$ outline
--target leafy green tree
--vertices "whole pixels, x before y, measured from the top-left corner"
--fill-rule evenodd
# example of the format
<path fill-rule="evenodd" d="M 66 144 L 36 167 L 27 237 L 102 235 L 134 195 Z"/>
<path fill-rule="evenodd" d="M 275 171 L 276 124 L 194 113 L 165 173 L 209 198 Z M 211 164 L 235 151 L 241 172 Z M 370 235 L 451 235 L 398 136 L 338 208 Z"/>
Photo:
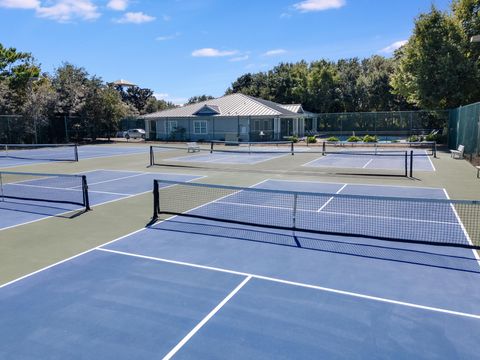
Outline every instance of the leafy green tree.
<path fill-rule="evenodd" d="M 177 107 L 174 103 L 170 102 L 168 102 L 162 99 L 158 100 L 154 97 L 151 97 L 147 102 L 145 109 L 145 113 L 147 114 L 156 112 L 168 109 Z"/>
<path fill-rule="evenodd" d="M 84 68 L 75 66 L 69 63 L 65 63 L 56 69 L 52 77 L 52 84 L 57 94 L 56 111 L 59 114 L 66 116 L 72 116 L 77 114 L 82 109 L 87 95 L 89 85 L 89 74 Z"/>
<path fill-rule="evenodd" d="M 209 95 L 201 95 L 197 96 L 194 96 L 189 98 L 186 104 L 186 105 L 193 104 L 200 102 L 201 102 L 209 100 L 214 99 L 214 97 Z"/>
<path fill-rule="evenodd" d="M 146 88 L 141 88 L 137 86 L 128 87 L 125 92 L 121 86 L 117 86 L 116 88 L 124 102 L 128 103 L 132 106 L 137 110 L 139 114 L 146 114 L 146 107 L 148 102 L 153 96 L 153 90 Z"/>
<path fill-rule="evenodd" d="M 472 89 L 475 85 L 473 69 L 467 57 L 462 50 L 465 46 L 465 40 L 457 23 L 447 14 L 441 12 L 433 6 L 429 13 L 420 15 L 416 20 L 413 34 L 406 45 L 396 54 L 397 64 L 391 83 L 394 92 L 406 98 L 408 102 L 422 108 L 436 108 L 443 109 L 455 107 L 460 105 L 470 98 Z"/>

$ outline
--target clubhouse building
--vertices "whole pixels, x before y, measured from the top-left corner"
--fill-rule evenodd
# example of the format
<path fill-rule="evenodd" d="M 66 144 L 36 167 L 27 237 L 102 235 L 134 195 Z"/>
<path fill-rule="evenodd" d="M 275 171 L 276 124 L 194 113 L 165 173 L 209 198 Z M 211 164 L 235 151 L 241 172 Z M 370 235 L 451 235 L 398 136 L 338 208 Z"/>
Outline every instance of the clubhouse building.
<path fill-rule="evenodd" d="M 195 141 L 209 140 L 246 141 L 274 141 L 283 140 L 294 135 L 301 137 L 305 136 L 305 130 L 316 128 L 316 118 L 314 114 L 304 111 L 300 104 L 285 105 L 237 93 L 218 98 L 176 108 L 149 114 L 142 117 L 145 121 L 146 138 L 154 140 L 180 140 Z"/>

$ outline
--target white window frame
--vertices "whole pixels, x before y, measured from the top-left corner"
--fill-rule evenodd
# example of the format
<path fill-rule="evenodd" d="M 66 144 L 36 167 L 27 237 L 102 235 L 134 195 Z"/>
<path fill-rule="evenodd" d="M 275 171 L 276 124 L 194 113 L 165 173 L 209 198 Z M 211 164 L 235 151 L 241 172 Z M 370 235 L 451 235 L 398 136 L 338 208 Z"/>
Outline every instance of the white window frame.
<path fill-rule="evenodd" d="M 193 123 L 193 131 L 195 135 L 204 135 L 208 134 L 208 121 L 206 120 L 194 120 Z M 201 131 L 197 131 L 197 124 L 201 124 L 199 126 L 199 130 Z M 204 132 L 202 131 L 203 129 L 202 123 L 203 125 L 204 123 Z"/>
<path fill-rule="evenodd" d="M 178 126 L 178 122 L 175 120 L 166 120 L 165 123 L 165 134 L 170 135 Z"/>

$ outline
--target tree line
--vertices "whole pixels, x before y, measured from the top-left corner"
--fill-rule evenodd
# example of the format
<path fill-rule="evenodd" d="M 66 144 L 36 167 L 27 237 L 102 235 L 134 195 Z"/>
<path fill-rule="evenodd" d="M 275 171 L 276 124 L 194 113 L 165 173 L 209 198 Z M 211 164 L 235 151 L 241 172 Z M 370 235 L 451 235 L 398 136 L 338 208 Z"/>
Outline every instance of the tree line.
<path fill-rule="evenodd" d="M 443 12 L 432 6 L 429 12 L 421 14 L 415 19 L 413 32 L 407 43 L 395 52 L 393 59 L 377 55 L 361 60 L 357 58 L 343 59 L 337 61 L 321 60 L 311 62 L 281 63 L 269 71 L 245 74 L 236 79 L 227 90 L 226 94 L 239 92 L 281 103 L 301 103 L 309 111 L 319 113 L 411 110 L 422 109 L 448 109 L 480 100 L 480 43 L 470 42 L 471 36 L 480 35 L 480 0 L 453 0 L 449 11 Z"/>
<path fill-rule="evenodd" d="M 155 99 L 152 90 L 136 86 L 125 87 L 104 82 L 100 77 L 88 73 L 84 68 L 65 62 L 50 74 L 43 72 L 31 53 L 17 51 L 14 47 L 8 48 L 0 44 L 0 141 L 4 142 L 12 138 L 17 142 L 33 142 L 37 132 L 49 132 L 45 138 L 56 141 L 64 135 L 55 131 L 58 124 L 63 124 L 63 119 L 68 119 L 70 131 L 94 139 L 101 136 L 109 136 L 119 129 L 120 120 L 127 117 L 133 117 L 174 107 L 173 103 Z"/>

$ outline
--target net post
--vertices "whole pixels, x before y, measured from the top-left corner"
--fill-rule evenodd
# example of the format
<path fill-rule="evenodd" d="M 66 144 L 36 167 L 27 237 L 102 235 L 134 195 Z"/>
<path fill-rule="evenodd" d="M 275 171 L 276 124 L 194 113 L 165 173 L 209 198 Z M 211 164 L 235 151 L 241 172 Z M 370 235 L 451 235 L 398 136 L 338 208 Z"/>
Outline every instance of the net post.
<path fill-rule="evenodd" d="M 322 146 L 322 156 L 325 156 L 326 147 L 326 143 L 327 142 L 323 141 Z"/>
<path fill-rule="evenodd" d="M 153 212 L 152 220 L 154 220 L 158 219 L 159 211 L 160 213 L 159 195 L 159 191 L 158 180 L 153 179 L 153 198 L 154 200 L 153 209 L 154 207 Z"/>
<path fill-rule="evenodd" d="M 86 175 L 82 175 L 82 187 L 84 203 L 85 208 L 87 211 L 91 210 L 89 201 L 88 188 L 87 179 Z"/>
<path fill-rule="evenodd" d="M 404 176 L 407 177 L 408 177 L 408 153 L 409 152 L 405 151 L 404 158 Z"/>
<path fill-rule="evenodd" d="M 149 153 L 150 159 L 150 166 L 153 166 L 154 164 L 153 151 L 153 147 L 151 144 Z"/>
<path fill-rule="evenodd" d="M 292 228 L 295 229 L 296 229 L 296 218 L 297 210 L 298 194 L 296 193 L 292 196 L 294 196 L 293 203 L 293 211 L 292 224 Z"/>
<path fill-rule="evenodd" d="M 413 150 L 411 150 L 410 153 L 410 178 L 413 178 L 413 161 L 414 157 L 413 154 Z"/>
<path fill-rule="evenodd" d="M 291 146 L 290 144 L 291 148 L 291 155 L 294 155 L 294 143 L 295 142 L 291 141 Z"/>
<path fill-rule="evenodd" d="M 433 143 L 432 150 L 434 159 L 435 158 L 437 158 L 437 144 L 435 140 Z"/>
<path fill-rule="evenodd" d="M 212 154 L 214 149 L 214 143 L 212 140 L 210 143 L 210 154 Z"/>
<path fill-rule="evenodd" d="M 78 162 L 79 161 L 78 152 L 78 145 L 76 144 L 74 144 L 74 152 L 75 162 Z"/>

